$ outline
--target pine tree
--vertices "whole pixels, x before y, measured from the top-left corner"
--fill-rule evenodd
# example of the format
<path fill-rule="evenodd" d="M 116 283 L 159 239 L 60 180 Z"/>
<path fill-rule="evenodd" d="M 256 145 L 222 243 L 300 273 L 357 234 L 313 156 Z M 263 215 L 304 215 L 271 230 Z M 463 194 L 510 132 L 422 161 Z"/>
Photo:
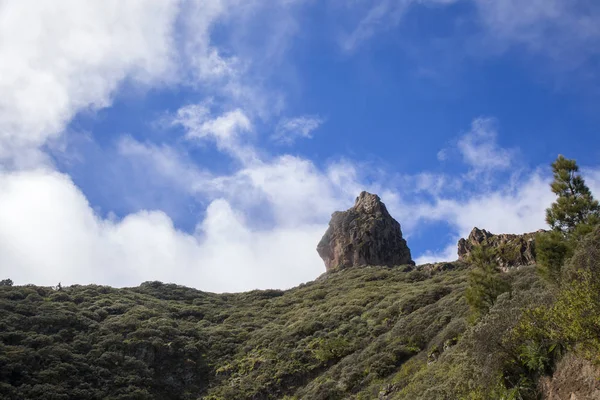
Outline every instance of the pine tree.
<path fill-rule="evenodd" d="M 551 185 L 551 189 L 558 197 L 557 199 L 546 212 L 546 222 L 550 225 L 553 230 L 559 231 L 567 235 L 572 234 L 579 226 L 586 225 L 596 225 L 600 220 L 600 205 L 593 197 L 583 178 L 578 174 L 579 170 L 575 160 L 566 159 L 563 155 L 559 155 L 557 159 L 552 165 L 554 180 Z"/>
<path fill-rule="evenodd" d="M 541 275 L 551 283 L 559 285 L 562 278 L 562 268 L 565 262 L 570 258 L 581 239 L 593 230 L 594 226 L 600 224 L 600 205 L 593 197 L 590 190 L 581 176 L 575 160 L 567 159 L 560 154 L 552 166 L 554 180 L 551 184 L 551 190 L 558 196 L 556 201 L 546 211 L 546 221 L 551 227 L 553 231 L 538 234 L 536 238 L 536 248 L 538 268 Z"/>

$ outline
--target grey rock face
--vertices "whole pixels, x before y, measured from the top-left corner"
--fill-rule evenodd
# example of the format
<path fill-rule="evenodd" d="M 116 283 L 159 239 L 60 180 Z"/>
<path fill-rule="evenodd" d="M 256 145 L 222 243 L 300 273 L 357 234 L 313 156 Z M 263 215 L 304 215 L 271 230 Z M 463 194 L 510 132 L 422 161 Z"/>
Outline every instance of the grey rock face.
<path fill-rule="evenodd" d="M 460 261 L 466 261 L 474 247 L 481 245 L 489 246 L 495 249 L 497 253 L 497 260 L 498 264 L 502 270 L 507 270 L 514 267 L 536 264 L 535 241 L 535 237 L 536 233 L 528 233 L 520 235 L 512 234 L 500 234 L 496 235 L 482 229 L 475 227 L 471 232 L 467 239 L 460 239 L 458 243 L 458 256 Z"/>
<path fill-rule="evenodd" d="M 329 271 L 363 265 L 392 266 L 409 264 L 414 265 L 409 248 L 402 236 L 400 224 L 393 219 L 378 196 L 363 191 L 357 198 L 354 206 L 347 211 L 334 213 L 325 234 L 317 246 L 317 251 L 324 261 L 327 271 Z"/>

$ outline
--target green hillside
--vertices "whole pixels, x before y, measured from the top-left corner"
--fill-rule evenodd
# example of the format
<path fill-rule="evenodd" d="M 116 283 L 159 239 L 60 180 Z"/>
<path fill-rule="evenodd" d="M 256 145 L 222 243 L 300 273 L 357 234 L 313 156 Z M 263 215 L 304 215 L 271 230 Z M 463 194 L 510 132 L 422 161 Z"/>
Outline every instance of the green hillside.
<path fill-rule="evenodd" d="M 393 394 L 392 398 L 414 398 L 424 384 L 431 391 L 450 392 L 456 388 L 443 380 L 432 386 L 429 381 L 439 354 L 455 347 L 468 335 L 470 342 L 477 342 L 476 329 L 467 329 L 468 307 L 463 296 L 467 278 L 467 267 L 461 264 L 442 264 L 426 273 L 423 269 L 370 267 L 352 269 L 324 276 L 316 281 L 287 291 L 272 290 L 218 295 L 158 282 L 147 282 L 136 288 L 116 289 L 100 286 L 71 286 L 58 290 L 37 286 L 0 287 L 0 393 L 6 399 L 214 399 L 259 399 L 293 397 L 310 399 L 375 398 L 382 392 Z M 526 298 L 531 300 L 543 295 L 543 286 L 531 268 L 508 275 L 516 289 L 511 299 L 503 299 L 501 308 L 509 309 Z"/>

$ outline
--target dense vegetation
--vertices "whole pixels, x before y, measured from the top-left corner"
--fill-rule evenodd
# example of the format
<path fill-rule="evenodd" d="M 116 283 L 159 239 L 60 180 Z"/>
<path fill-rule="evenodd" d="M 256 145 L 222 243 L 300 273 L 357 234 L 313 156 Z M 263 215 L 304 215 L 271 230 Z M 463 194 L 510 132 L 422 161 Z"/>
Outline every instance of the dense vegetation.
<path fill-rule="evenodd" d="M 197 399 L 299 398 L 308 399 L 376 398 L 386 392 L 390 398 L 455 398 L 455 394 L 494 387 L 499 381 L 489 382 L 490 370 L 497 371 L 493 378 L 499 378 L 499 365 L 488 365 L 487 352 L 495 353 L 494 363 L 504 360 L 489 335 L 503 337 L 518 320 L 521 308 L 528 304 L 540 304 L 548 296 L 533 267 L 502 275 L 513 291 L 500 295 L 486 316 L 469 328 L 470 309 L 464 296 L 470 270 L 464 265 L 455 263 L 420 270 L 376 267 L 352 269 L 326 276 L 316 281 L 288 291 L 256 291 L 247 293 L 218 295 L 151 281 L 136 288 L 120 289 L 98 286 L 70 286 L 59 290 L 34 286 L 0 287 L 0 394 L 7 399 Z"/>
<path fill-rule="evenodd" d="M 555 186 L 559 199 L 547 216 L 553 230 L 537 237 L 539 266 L 516 268 L 504 273 L 498 269 L 498 255 L 490 248 L 475 249 L 467 262 L 416 266 L 354 268 L 324 275 L 317 280 L 287 291 L 271 290 L 232 294 L 213 294 L 171 284 L 147 281 L 138 287 L 118 289 L 97 285 L 60 287 L 16 286 L 8 279 L 0 281 L 0 399 L 264 399 L 540 399 L 539 378 L 551 375 L 557 362 L 565 353 L 600 363 L 600 231 L 597 220 L 599 209 L 571 160 L 560 159 L 554 165 Z"/>
<path fill-rule="evenodd" d="M 98 286 L 73 286 L 57 289 L 32 286 L 1 286 L 0 293 L 0 392 L 2 398 L 27 399 L 131 399 L 262 398 L 278 398 L 296 393 L 305 398 L 338 398 L 370 388 L 377 391 L 381 382 L 392 374 L 406 361 L 456 340 L 466 326 L 464 318 L 468 309 L 462 297 L 466 275 L 462 265 L 447 264 L 443 267 L 456 271 L 410 271 L 399 268 L 367 268 L 344 271 L 285 292 L 275 290 L 219 295 L 157 282 L 147 282 L 136 288 L 120 289 Z"/>

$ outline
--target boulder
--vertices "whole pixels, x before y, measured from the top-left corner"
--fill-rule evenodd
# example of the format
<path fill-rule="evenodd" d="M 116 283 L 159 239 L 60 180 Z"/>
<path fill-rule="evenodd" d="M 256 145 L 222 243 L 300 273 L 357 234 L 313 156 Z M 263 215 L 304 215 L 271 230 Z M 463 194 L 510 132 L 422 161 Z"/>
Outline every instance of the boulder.
<path fill-rule="evenodd" d="M 335 212 L 332 216 L 329 227 L 317 247 L 317 251 L 324 261 L 327 271 L 349 268 L 354 266 L 369 265 L 385 266 L 414 265 L 410 251 L 405 240 L 402 236 L 400 224 L 391 217 L 384 204 L 377 195 L 366 192 L 362 192 L 357 198 L 354 206 L 345 212 Z"/>

